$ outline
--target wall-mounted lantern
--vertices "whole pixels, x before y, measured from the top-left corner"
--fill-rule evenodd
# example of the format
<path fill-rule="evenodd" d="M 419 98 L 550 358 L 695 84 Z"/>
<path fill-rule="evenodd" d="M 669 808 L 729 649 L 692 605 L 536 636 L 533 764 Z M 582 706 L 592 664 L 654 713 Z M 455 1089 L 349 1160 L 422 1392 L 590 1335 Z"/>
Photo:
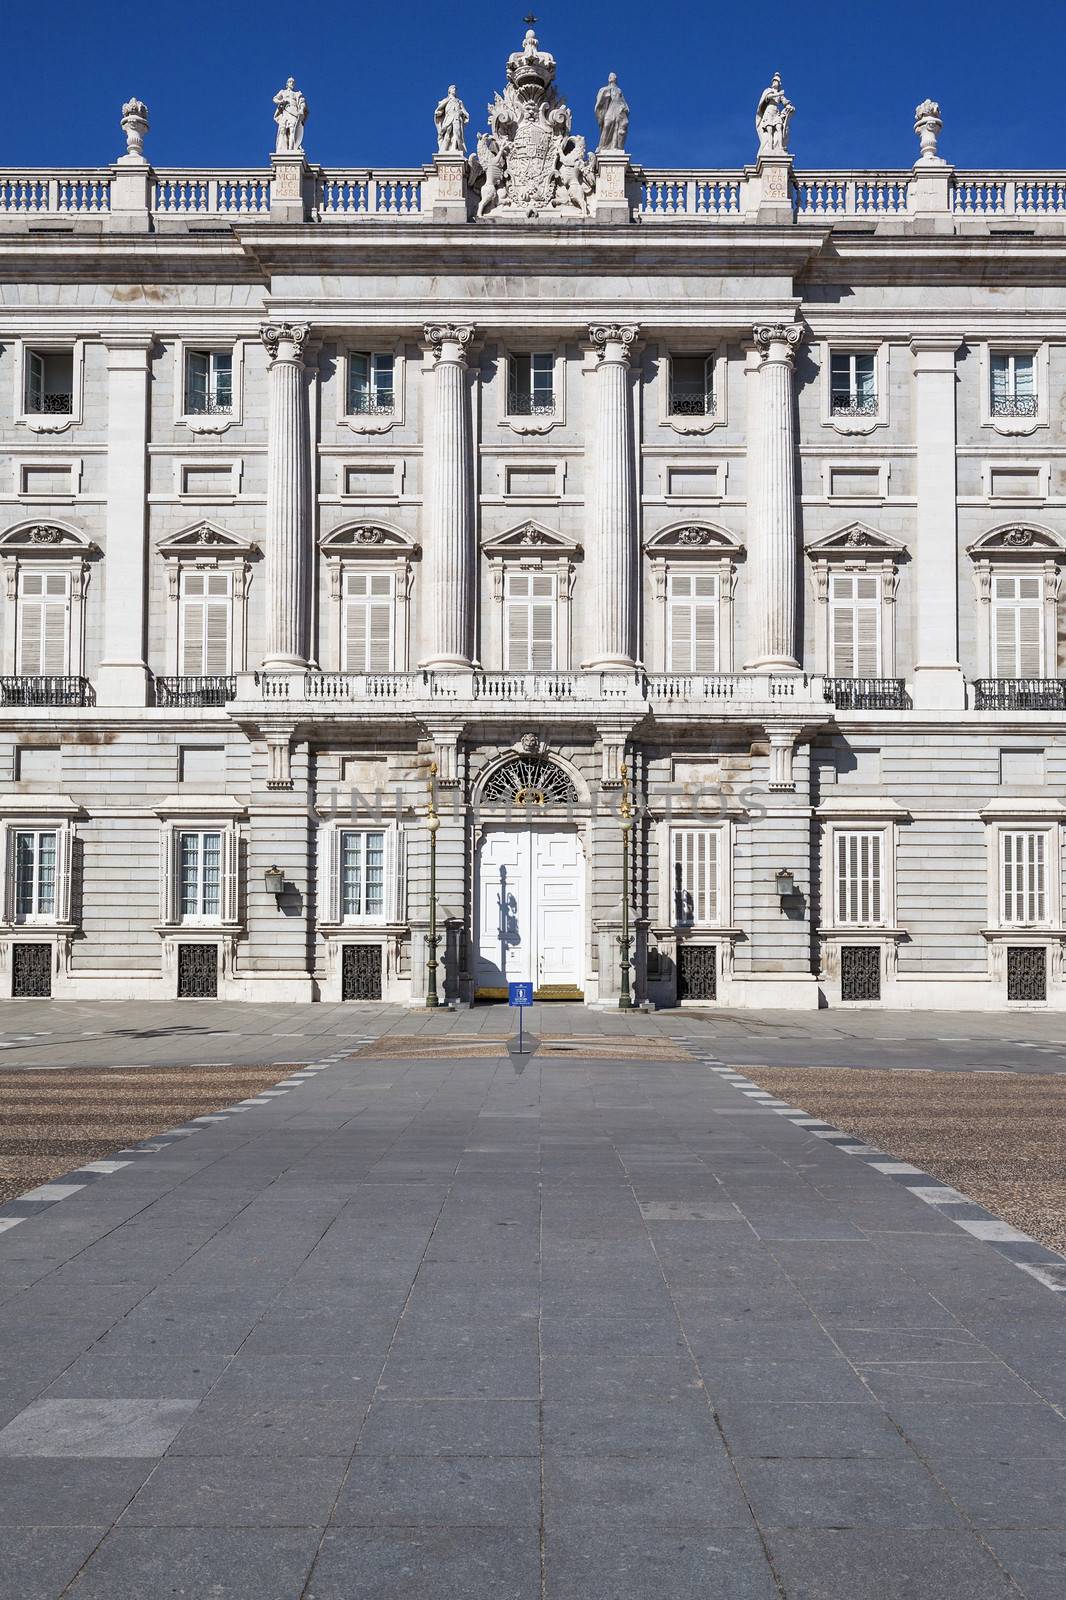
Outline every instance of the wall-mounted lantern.
<path fill-rule="evenodd" d="M 783 868 L 777 871 L 775 875 L 776 892 L 781 900 L 791 897 L 795 892 L 796 888 L 793 874 L 791 870 Z"/>
<path fill-rule="evenodd" d="M 264 882 L 267 893 L 273 894 L 279 906 L 285 885 L 285 878 L 284 871 L 276 865 L 272 865 L 264 870 Z"/>

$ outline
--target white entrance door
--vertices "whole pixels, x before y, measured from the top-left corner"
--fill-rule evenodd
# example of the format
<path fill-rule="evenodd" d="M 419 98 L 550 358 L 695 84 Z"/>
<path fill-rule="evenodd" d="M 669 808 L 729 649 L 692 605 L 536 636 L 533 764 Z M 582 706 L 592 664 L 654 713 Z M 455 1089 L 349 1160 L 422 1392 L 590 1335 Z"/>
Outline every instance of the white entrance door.
<path fill-rule="evenodd" d="M 481 998 L 505 998 L 509 981 L 533 981 L 536 992 L 546 999 L 562 991 L 562 998 L 579 994 L 583 986 L 583 855 L 576 831 L 487 829 L 478 850 L 475 990 Z"/>

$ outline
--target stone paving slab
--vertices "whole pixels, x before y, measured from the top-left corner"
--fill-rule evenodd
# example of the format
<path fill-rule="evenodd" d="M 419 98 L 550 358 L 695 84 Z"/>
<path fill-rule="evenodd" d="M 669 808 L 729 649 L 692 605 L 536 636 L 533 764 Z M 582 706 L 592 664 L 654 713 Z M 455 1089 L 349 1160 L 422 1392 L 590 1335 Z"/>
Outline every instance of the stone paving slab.
<path fill-rule="evenodd" d="M 1047 1600 L 1066 1535 L 1066 1300 L 957 1227 L 929 1232 L 930 1206 L 889 1175 L 759 1103 L 737 1118 L 738 1089 L 700 1061 L 477 1058 L 384 1062 L 348 1056 L 283 1093 L 140 1154 L 0 1236 L 0 1542 L 23 1599 L 163 1595 L 178 1570 L 188 1593 L 273 1600 L 446 1600 L 483 1594 L 510 1600 L 840 1600 Z"/>

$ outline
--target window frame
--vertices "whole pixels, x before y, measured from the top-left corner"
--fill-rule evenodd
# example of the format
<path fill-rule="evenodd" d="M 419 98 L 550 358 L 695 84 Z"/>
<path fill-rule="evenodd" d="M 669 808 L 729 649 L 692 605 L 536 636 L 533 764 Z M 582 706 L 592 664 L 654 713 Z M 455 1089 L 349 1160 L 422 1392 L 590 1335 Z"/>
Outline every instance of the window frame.
<path fill-rule="evenodd" d="M 527 349 L 502 349 L 497 364 L 498 424 L 520 435 L 544 435 L 566 421 L 566 369 L 565 346 L 531 343 Z M 538 413 L 512 410 L 512 401 L 518 390 L 515 372 L 515 357 L 525 357 L 536 358 L 551 362 L 552 380 L 552 395 L 551 410 Z"/>
<path fill-rule="evenodd" d="M 317 835 L 318 927 L 326 933 L 339 933 L 352 927 L 380 928 L 399 924 L 404 918 L 406 833 L 403 825 L 394 818 L 366 824 L 334 817 L 321 820 Z M 382 908 L 380 912 L 345 912 L 342 887 L 344 836 L 358 833 L 383 835 L 382 872 Z"/>
<path fill-rule="evenodd" d="M 723 889 L 728 867 L 723 856 L 730 840 L 730 830 L 725 823 L 709 824 L 692 821 L 671 824 L 668 837 L 668 861 L 671 925 L 678 932 L 696 932 L 726 926 L 722 908 L 728 903 Z M 683 841 L 697 847 L 702 842 L 706 853 L 702 868 L 708 881 L 702 895 L 707 900 L 713 893 L 713 906 L 708 904 L 705 915 L 699 915 L 696 895 L 683 881 L 679 884 L 678 867 L 685 865 L 679 858 Z M 694 909 L 691 915 L 682 915 L 681 896 L 687 894 L 693 899 Z M 693 864 L 698 872 L 702 865 L 694 860 Z M 713 890 L 709 887 L 713 879 Z"/>
<path fill-rule="evenodd" d="M 654 355 L 647 358 L 654 361 L 655 407 L 658 425 L 682 436 L 697 436 L 709 434 L 715 428 L 725 426 L 728 420 L 728 385 L 729 367 L 724 340 L 708 341 L 706 335 L 696 343 L 691 333 L 679 335 L 673 339 L 665 338 Z M 705 365 L 705 379 L 713 398 L 713 409 L 700 414 L 687 415 L 671 411 L 673 387 L 673 361 L 679 357 L 702 357 Z M 718 486 L 718 496 L 725 490 L 721 477 Z M 669 476 L 665 473 L 663 481 L 665 495 Z"/>
<path fill-rule="evenodd" d="M 559 670 L 561 608 L 560 603 L 561 573 L 551 564 L 518 561 L 505 564 L 502 579 L 503 585 L 500 652 L 503 672 L 516 675 L 555 672 Z M 511 615 L 516 608 L 524 611 L 529 620 L 527 643 L 528 651 L 526 662 L 522 665 L 512 660 L 511 643 Z M 534 659 L 536 644 L 534 618 L 537 607 L 550 607 L 550 661 L 546 664 L 537 664 Z M 517 580 L 524 580 L 531 586 L 528 596 L 516 596 L 510 591 Z M 550 585 L 550 596 L 538 596 L 533 592 L 538 582 Z"/>
<path fill-rule="evenodd" d="M 187 416 L 231 416 L 234 402 L 233 383 L 233 353 L 232 348 L 208 345 L 203 347 L 188 345 L 184 349 L 183 384 L 183 414 Z M 191 404 L 193 385 L 193 363 L 200 360 L 206 361 L 203 407 Z M 225 369 L 226 381 L 224 386 L 228 397 L 228 404 L 220 405 L 218 400 L 222 359 L 227 363 Z"/>
<path fill-rule="evenodd" d="M 885 627 L 885 573 L 881 567 L 868 568 L 864 563 L 837 563 L 827 573 L 826 666 L 827 675 L 834 678 L 855 679 L 881 679 L 890 675 L 884 671 L 885 653 L 884 643 Z M 851 644 L 855 671 L 843 671 L 837 659 L 837 613 L 849 610 L 853 623 Z M 865 613 L 873 614 L 875 620 L 874 665 L 871 670 L 860 670 L 860 656 L 863 644 L 860 633 L 860 617 Z M 868 581 L 876 586 L 876 594 L 872 601 L 854 593 L 848 603 L 833 592 L 845 578 L 855 586 Z"/>
<path fill-rule="evenodd" d="M 723 590 L 730 585 L 727 564 L 718 562 L 700 564 L 693 562 L 685 565 L 675 564 L 665 572 L 665 671 L 670 674 L 715 676 L 722 671 L 723 635 L 726 607 L 723 602 Z M 689 643 L 693 660 L 687 667 L 675 663 L 675 614 L 685 599 L 693 622 Z M 714 618 L 713 631 L 713 663 L 702 666 L 696 659 L 698 641 L 696 634 L 695 618 L 700 610 L 712 612 Z M 695 585 L 702 579 L 714 584 L 713 598 L 693 594 L 687 597 L 675 595 L 675 586 L 681 579 Z"/>
<path fill-rule="evenodd" d="M 1006 436 L 1025 436 L 1050 425 L 1049 342 L 1024 339 L 1013 339 L 1004 337 L 981 341 L 978 346 L 978 369 L 980 426 Z M 994 358 L 1000 356 L 1016 357 L 1026 355 L 1032 358 L 1034 394 L 1036 403 L 1033 414 L 1026 416 L 996 416 L 993 403 Z"/>
<path fill-rule="evenodd" d="M 997 913 L 996 925 L 1004 930 L 1047 929 L 1050 925 L 1050 854 L 1055 841 L 1050 827 L 1004 824 L 997 829 L 998 839 L 996 885 Z M 1033 896 L 1037 902 L 1037 914 L 1033 916 L 1012 914 L 1020 902 L 1023 906 Z M 1026 841 L 1022 862 L 1008 863 L 1008 856 L 1016 855 L 1019 841 Z M 1008 890 L 1008 873 L 1017 874 L 1020 870 L 1023 876 L 1021 888 L 1014 882 Z M 1029 880 L 1034 865 L 1038 868 L 1039 880 L 1035 887 Z M 1037 843 L 1039 860 L 1025 859 Z"/>
<path fill-rule="evenodd" d="M 336 421 L 339 429 L 345 428 L 358 435 L 367 436 L 379 435 L 406 424 L 407 359 L 404 339 L 376 339 L 367 344 L 359 329 L 339 339 L 335 350 L 333 383 L 336 393 Z M 372 369 L 374 358 L 390 357 L 392 361 L 392 410 L 388 412 L 353 412 L 348 409 L 350 386 L 350 364 L 353 357 L 369 357 Z M 342 464 L 338 481 L 339 493 L 342 498 L 376 498 L 347 495 Z M 402 478 L 398 476 L 392 493 L 401 493 Z M 368 465 L 379 465 L 383 463 L 369 461 Z"/>
<path fill-rule="evenodd" d="M 71 564 L 19 562 L 15 567 L 11 633 L 14 676 L 23 677 L 58 677 L 81 676 L 80 670 L 74 671 L 75 615 L 75 592 L 79 573 Z M 27 579 L 40 579 L 46 587 L 48 580 L 59 577 L 63 579 L 65 590 L 62 606 L 63 617 L 62 664 L 56 671 L 47 671 L 44 656 L 46 640 L 45 629 L 42 624 L 39 645 L 42 660 L 35 671 L 26 671 L 23 654 L 25 639 L 25 583 Z M 49 609 L 47 593 L 42 593 L 40 603 L 43 614 Z"/>
<path fill-rule="evenodd" d="M 831 874 L 830 881 L 832 901 L 831 926 L 843 931 L 882 931 L 892 925 L 892 919 L 888 916 L 889 906 L 887 868 L 889 849 L 894 840 L 890 830 L 883 824 L 871 823 L 865 824 L 857 820 L 835 826 L 831 831 Z M 879 860 L 876 881 L 880 915 L 865 918 L 846 914 L 848 908 L 841 909 L 841 893 L 842 885 L 840 873 L 841 846 L 845 840 L 877 840 Z M 869 910 L 874 911 L 872 891 Z M 875 882 L 871 873 L 869 882 Z"/>
<path fill-rule="evenodd" d="M 79 808 L 64 795 L 7 797 L 0 821 L 0 850 L 4 864 L 3 922 L 8 928 L 68 928 L 72 926 L 72 862 L 75 834 L 72 817 Z M 18 910 L 16 859 L 18 835 L 44 835 L 55 835 L 53 909 L 49 912 L 34 911 L 23 913 Z"/>
<path fill-rule="evenodd" d="M 842 336 L 821 340 L 817 347 L 820 370 L 820 393 L 821 425 L 846 436 L 862 436 L 889 425 L 890 418 L 890 344 L 886 341 L 857 337 L 852 339 Z M 870 412 L 856 415 L 835 412 L 833 406 L 833 362 L 847 357 L 854 364 L 855 357 L 873 356 L 874 407 Z M 826 478 L 827 490 L 831 485 L 831 479 Z M 887 493 L 887 482 L 882 490 L 882 495 Z M 836 463 L 838 470 L 842 464 Z"/>
<path fill-rule="evenodd" d="M 349 562 L 341 565 L 339 571 L 341 589 L 340 614 L 339 672 L 351 675 L 372 675 L 396 672 L 398 636 L 400 632 L 397 597 L 401 574 L 394 563 L 362 564 Z M 352 666 L 350 656 L 350 609 L 352 601 L 351 586 L 353 578 L 365 581 L 369 589 L 364 599 L 368 622 L 364 642 L 365 664 Z M 376 609 L 388 610 L 387 662 L 382 665 L 373 664 L 369 659 L 374 643 L 372 615 Z M 374 581 L 387 582 L 386 606 L 379 606 L 373 591 Z"/>
<path fill-rule="evenodd" d="M 85 341 L 82 337 L 66 338 L 19 338 L 14 341 L 14 423 L 36 433 L 59 433 L 81 423 L 83 419 Z M 41 413 L 29 411 L 27 404 L 30 355 L 70 353 L 72 360 L 71 409 L 69 413 Z"/>
<path fill-rule="evenodd" d="M 379 924 L 385 920 L 388 895 L 388 877 L 390 858 L 387 827 L 382 826 L 341 826 L 338 830 L 337 845 L 340 900 L 338 905 L 339 921 L 343 926 Z M 350 840 L 359 840 L 359 904 L 354 910 L 349 908 L 346 881 L 348 849 Z M 368 864 L 371 839 L 380 840 L 380 905 L 375 909 L 370 909 L 369 900 L 370 877 Z"/>
<path fill-rule="evenodd" d="M 198 435 L 220 435 L 232 427 L 243 424 L 245 339 L 241 338 L 210 337 L 201 339 L 177 338 L 172 347 L 173 371 L 173 419 L 176 426 Z M 227 412 L 218 411 L 198 412 L 188 410 L 188 358 L 190 354 L 211 356 L 214 352 L 229 353 L 231 360 L 231 409 Z M 181 472 L 176 468 L 176 493 L 183 494 Z M 205 461 L 187 462 L 183 465 L 203 465 Z M 235 480 L 233 492 L 238 492 L 239 477 Z"/>
<path fill-rule="evenodd" d="M 225 840 L 225 828 L 209 825 L 178 826 L 175 831 L 176 852 L 175 856 L 176 886 L 175 909 L 178 923 L 183 927 L 194 926 L 217 926 L 222 919 Z M 192 839 L 197 841 L 196 866 L 196 910 L 190 911 L 185 908 L 185 842 Z M 216 882 L 217 906 L 211 909 L 205 909 L 206 889 L 206 844 L 207 840 L 217 840 Z"/>
<path fill-rule="evenodd" d="M 13 905 L 13 921 L 18 925 L 50 924 L 55 922 L 58 891 L 60 841 L 60 830 L 54 826 L 17 825 L 12 829 Z M 27 910 L 20 905 L 21 894 L 19 854 L 20 842 L 24 839 L 33 840 L 30 885 L 31 908 Z M 52 840 L 50 906 L 42 910 L 40 903 L 41 894 L 42 858 L 41 842 L 44 838 Z"/>
<path fill-rule="evenodd" d="M 186 561 L 178 566 L 178 620 L 177 661 L 180 677 L 206 677 L 229 676 L 234 672 L 236 607 L 235 591 L 237 575 L 233 566 L 210 566 Z M 207 666 L 209 642 L 209 613 L 214 609 L 225 609 L 225 665 L 220 668 Z M 189 672 L 186 658 L 188 642 L 187 617 L 189 606 L 197 602 L 203 614 L 200 651 L 202 660 L 199 670 Z M 203 581 L 208 591 L 202 597 L 191 596 L 186 592 L 189 581 L 194 578 Z M 209 589 L 212 580 L 223 580 L 227 586 L 223 597 L 210 595 Z"/>
<path fill-rule="evenodd" d="M 165 933 L 196 928 L 224 929 L 239 926 L 240 890 L 239 876 L 241 845 L 239 818 L 245 813 L 238 803 L 223 795 L 185 793 L 173 796 L 156 809 L 160 822 L 160 931 Z M 200 912 L 185 915 L 182 910 L 181 883 L 181 837 L 188 834 L 220 834 L 219 869 L 220 881 L 218 914 Z"/>

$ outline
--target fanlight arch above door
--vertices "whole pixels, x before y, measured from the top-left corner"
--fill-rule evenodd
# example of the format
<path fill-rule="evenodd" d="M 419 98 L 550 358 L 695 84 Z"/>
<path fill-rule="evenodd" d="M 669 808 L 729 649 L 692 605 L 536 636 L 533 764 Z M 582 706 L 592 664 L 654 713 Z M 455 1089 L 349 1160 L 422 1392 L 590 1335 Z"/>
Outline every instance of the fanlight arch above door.
<path fill-rule="evenodd" d="M 577 803 L 578 797 L 576 789 L 567 773 L 553 761 L 545 758 L 518 755 L 503 762 L 486 780 L 482 795 L 484 801 L 490 803 L 540 806 Z"/>

